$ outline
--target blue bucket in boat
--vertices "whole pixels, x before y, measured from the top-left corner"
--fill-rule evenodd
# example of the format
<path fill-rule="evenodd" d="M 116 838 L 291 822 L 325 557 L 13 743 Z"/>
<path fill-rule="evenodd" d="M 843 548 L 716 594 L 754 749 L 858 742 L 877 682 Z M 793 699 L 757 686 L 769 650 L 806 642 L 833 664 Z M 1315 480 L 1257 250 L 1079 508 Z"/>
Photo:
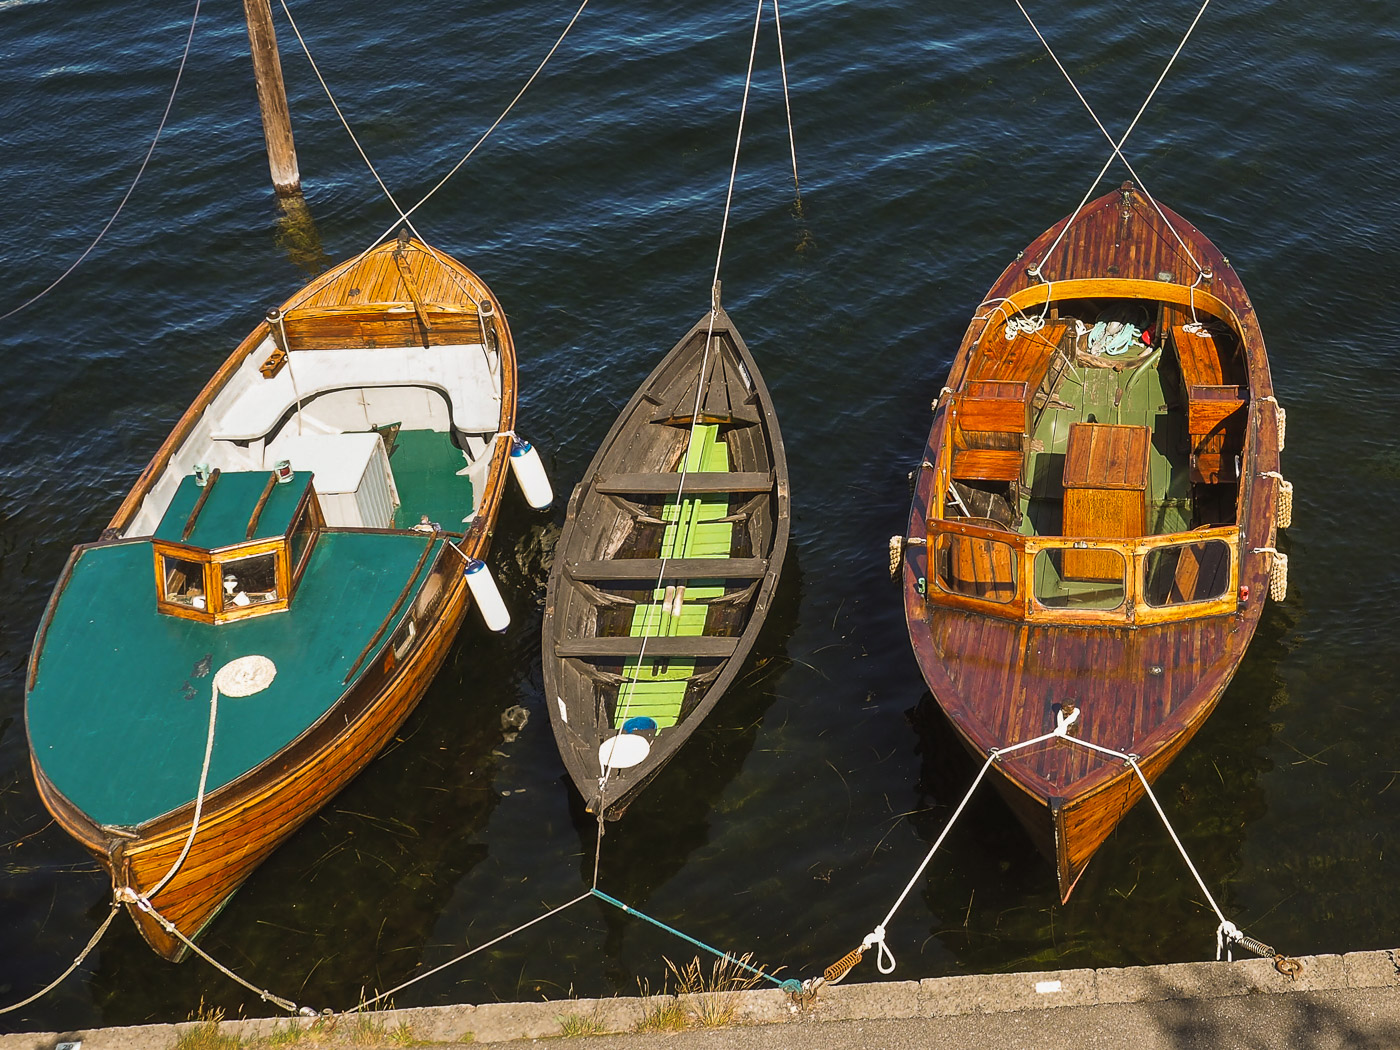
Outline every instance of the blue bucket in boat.
<path fill-rule="evenodd" d="M 621 733 L 655 733 L 658 728 L 657 723 L 651 718 L 647 716 L 634 716 L 625 720 L 621 728 Z"/>

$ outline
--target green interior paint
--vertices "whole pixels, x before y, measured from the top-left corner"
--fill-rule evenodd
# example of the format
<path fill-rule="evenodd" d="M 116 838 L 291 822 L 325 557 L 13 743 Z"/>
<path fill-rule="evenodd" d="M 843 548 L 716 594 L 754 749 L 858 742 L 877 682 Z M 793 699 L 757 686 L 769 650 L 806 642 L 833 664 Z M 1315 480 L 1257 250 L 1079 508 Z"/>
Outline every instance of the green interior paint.
<path fill-rule="evenodd" d="M 456 473 L 467 466 L 465 454 L 454 445 L 448 433 L 400 430 L 397 434 L 391 455 L 390 463 L 401 504 L 395 519 L 398 527 L 409 528 L 418 523 L 424 515 L 448 532 L 463 532 L 474 509 L 474 491 L 470 478 Z"/>
<path fill-rule="evenodd" d="M 614 728 L 620 728 L 627 718 L 641 716 L 652 717 L 660 731 L 674 726 L 679 718 L 688 683 L 695 671 L 694 659 L 632 660 L 626 661 L 614 714 Z M 729 557 L 732 540 L 733 523 L 714 520 L 728 515 L 728 499 L 722 494 L 666 501 L 661 515 L 668 523 L 663 535 L 660 558 Z M 634 637 L 702 636 L 709 607 L 702 601 L 722 596 L 725 590 L 722 581 L 689 580 L 679 615 L 672 615 L 664 609 L 665 588 L 654 589 L 653 602 L 637 605 L 629 634 Z M 695 426 L 686 454 L 685 469 L 690 472 L 725 472 L 730 469 L 727 444 L 718 439 L 717 425 Z"/>

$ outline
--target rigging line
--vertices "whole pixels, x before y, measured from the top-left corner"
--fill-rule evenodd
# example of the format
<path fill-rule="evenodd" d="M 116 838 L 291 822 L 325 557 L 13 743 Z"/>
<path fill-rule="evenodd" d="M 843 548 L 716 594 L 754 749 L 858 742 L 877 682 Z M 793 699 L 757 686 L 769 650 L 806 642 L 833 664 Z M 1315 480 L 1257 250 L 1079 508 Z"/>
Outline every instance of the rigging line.
<path fill-rule="evenodd" d="M 118 912 L 120 905 L 113 901 L 108 915 L 83 949 L 65 971 L 44 988 L 21 1001 L 0 1008 L 0 1015 L 12 1012 L 34 1002 L 54 989 L 76 970 L 97 945 L 111 924 Z"/>
<path fill-rule="evenodd" d="M 173 85 L 163 113 L 153 138 L 134 178 L 110 219 L 80 256 L 57 278 L 41 291 L 0 316 L 0 320 L 5 320 L 36 302 L 55 288 L 78 268 L 97 246 L 116 221 L 142 178 L 168 120 L 177 94 L 190 51 L 202 0 L 196 0 L 189 30 Z"/>
<path fill-rule="evenodd" d="M 415 983 L 428 977 L 500 942 L 593 896 L 591 890 L 509 931 L 423 973 L 418 975 L 371 999 L 362 1002 L 344 1012 L 348 1014 L 361 1012 L 376 1003 L 380 1002 Z"/>
<path fill-rule="evenodd" d="M 447 183 L 496 129 L 537 79 L 575 24 L 588 4 L 589 0 L 583 0 L 580 5 L 551 48 L 518 92 L 497 118 L 454 166 L 419 201 L 401 215 L 405 222 Z M 396 223 L 377 237 L 366 251 L 370 250 L 393 231 Z"/>
<path fill-rule="evenodd" d="M 351 127 L 314 58 L 289 8 L 286 0 L 280 0 L 281 7 L 331 105 L 359 154 L 386 197 L 399 215 L 401 221 L 408 226 L 419 240 L 424 240 L 383 180 Z"/>
<path fill-rule="evenodd" d="M 681 508 L 685 484 L 689 470 L 689 461 L 699 423 L 700 409 L 709 367 L 715 320 L 719 309 L 719 276 L 737 172 L 737 167 L 753 71 L 764 0 L 759 0 L 757 8 L 734 152 L 729 179 L 711 290 L 711 303 L 703 357 L 696 386 L 696 394 L 687 446 L 682 456 L 675 501 L 677 508 L 677 540 L 682 522 Z M 599 780 L 599 812 L 605 809 L 603 794 L 614 767 L 610 751 Z M 644 616 L 642 641 L 637 659 L 637 673 L 641 674 L 649 637 L 650 611 Z M 670 557 L 666 552 L 663 539 L 658 575 L 653 593 L 662 586 Z M 629 690 L 621 714 L 624 722 L 636 692 L 635 685 Z M 672 553 L 677 545 L 673 542 Z"/>
<path fill-rule="evenodd" d="M 1121 152 L 1121 148 L 1133 131 L 1204 14 L 1211 0 L 1205 0 L 1127 129 L 1116 142 L 1104 126 L 1020 0 L 1015 0 L 1016 5 L 1098 127 L 1113 147 L 1113 151 L 1054 242 L 1030 269 L 1038 278 L 1040 268 L 1058 246 L 1079 213 L 1090 198 L 1116 155 L 1123 162 L 1147 198 L 1199 272 L 1202 267 L 1126 158 Z"/>
<path fill-rule="evenodd" d="M 789 134 L 794 180 L 795 193 L 799 204 L 801 199 L 800 186 L 798 175 L 794 133 L 788 86 L 788 82 L 782 36 L 778 0 L 773 0 L 773 4 L 781 70 Z"/>

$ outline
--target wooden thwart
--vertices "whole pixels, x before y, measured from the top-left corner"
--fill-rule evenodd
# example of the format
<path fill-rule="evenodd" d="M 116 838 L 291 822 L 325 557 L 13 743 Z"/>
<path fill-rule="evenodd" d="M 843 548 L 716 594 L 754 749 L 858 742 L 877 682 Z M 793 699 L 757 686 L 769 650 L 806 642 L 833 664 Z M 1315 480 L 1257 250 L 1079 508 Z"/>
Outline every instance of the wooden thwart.
<path fill-rule="evenodd" d="M 623 636 L 583 638 L 558 642 L 554 649 L 559 658 L 579 657 L 586 658 L 623 658 L 641 656 L 644 644 L 647 658 L 728 658 L 735 650 L 739 639 L 732 637 L 698 636 L 640 637 Z"/>
<path fill-rule="evenodd" d="M 773 488 L 774 478 L 770 472 L 691 472 L 685 476 L 683 494 L 767 492 Z M 674 472 L 599 474 L 595 482 L 595 489 L 600 492 L 611 494 L 675 495 L 680 482 L 680 473 Z"/>
<path fill-rule="evenodd" d="M 767 560 L 759 558 L 673 558 L 665 561 L 664 580 L 690 579 L 744 579 L 761 577 L 766 572 Z M 655 581 L 662 578 L 662 559 L 633 558 L 627 559 L 576 562 L 566 566 L 569 575 L 577 580 L 610 581 Z"/>

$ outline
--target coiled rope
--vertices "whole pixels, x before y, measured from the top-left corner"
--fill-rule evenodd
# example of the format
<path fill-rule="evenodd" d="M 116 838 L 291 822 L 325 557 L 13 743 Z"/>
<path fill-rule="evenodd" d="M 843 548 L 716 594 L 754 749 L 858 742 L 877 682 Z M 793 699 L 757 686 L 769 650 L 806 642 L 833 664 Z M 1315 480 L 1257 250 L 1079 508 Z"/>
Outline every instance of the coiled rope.
<path fill-rule="evenodd" d="M 1057 56 L 1020 0 L 1013 0 L 1099 129 L 1112 145 L 1112 152 L 1082 199 L 1042 257 L 1028 268 L 1028 273 L 1039 280 L 1041 268 L 1058 247 L 1079 213 L 1087 203 L 1115 158 L 1122 161 L 1139 188 L 1185 252 L 1198 272 L 1202 272 L 1202 267 L 1121 151 L 1123 145 L 1132 133 L 1195 29 L 1211 0 L 1205 0 L 1146 98 L 1121 138 L 1114 140 Z"/>
<path fill-rule="evenodd" d="M 69 267 L 44 289 L 0 316 L 0 320 L 5 320 L 41 299 L 54 289 L 76 270 L 97 246 L 112 227 L 141 180 L 169 118 L 188 59 L 200 10 L 201 0 L 196 0 L 187 36 L 170 94 L 154 135 L 135 176 L 111 217 L 90 244 Z"/>

